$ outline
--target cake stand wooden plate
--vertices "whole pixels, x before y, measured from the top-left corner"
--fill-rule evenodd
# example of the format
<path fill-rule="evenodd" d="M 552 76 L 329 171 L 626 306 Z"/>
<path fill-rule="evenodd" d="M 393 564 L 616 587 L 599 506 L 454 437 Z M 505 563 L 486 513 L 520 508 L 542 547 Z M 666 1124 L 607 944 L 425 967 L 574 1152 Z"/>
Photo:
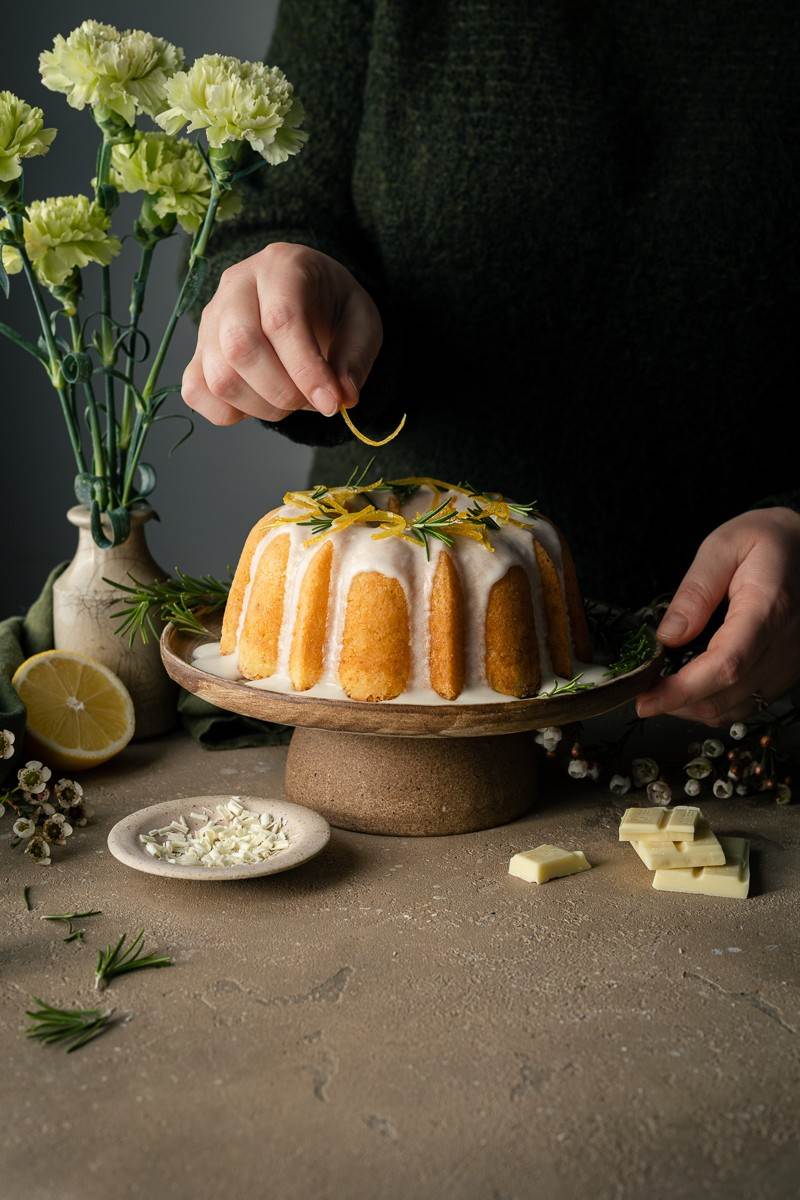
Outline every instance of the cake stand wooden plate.
<path fill-rule="evenodd" d="M 322 813 L 334 826 L 361 831 L 411 836 L 467 832 L 499 825 L 519 817 L 531 807 L 536 793 L 536 746 L 531 730 L 577 722 L 624 705 L 656 680 L 661 666 L 660 654 L 634 671 L 573 694 L 480 704 L 426 704 L 370 703 L 269 691 L 209 674 L 191 662 L 198 645 L 217 637 L 217 628 L 209 620 L 210 636 L 185 633 L 168 624 L 161 635 L 161 655 L 168 674 L 183 688 L 224 710 L 294 727 L 286 768 L 286 798 Z"/>

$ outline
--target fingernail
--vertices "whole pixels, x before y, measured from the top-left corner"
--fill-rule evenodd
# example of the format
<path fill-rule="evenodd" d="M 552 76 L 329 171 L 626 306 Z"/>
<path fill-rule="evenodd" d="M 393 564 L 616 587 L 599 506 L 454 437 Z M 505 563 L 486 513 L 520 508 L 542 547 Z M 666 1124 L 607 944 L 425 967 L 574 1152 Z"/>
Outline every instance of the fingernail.
<path fill-rule="evenodd" d="M 668 612 L 663 619 L 657 630 L 657 636 L 667 638 L 677 638 L 684 634 L 688 626 L 688 620 L 684 615 L 676 611 L 677 612 Z"/>
<path fill-rule="evenodd" d="M 357 403 L 359 399 L 359 387 L 352 375 L 348 373 L 343 380 L 343 384 L 348 394 L 347 398 L 345 402 L 347 407 L 351 407 Z"/>
<path fill-rule="evenodd" d="M 335 414 L 338 410 L 339 405 L 336 399 L 331 392 L 323 388 L 317 388 L 312 393 L 310 399 L 315 408 L 324 415 L 331 416 Z"/>
<path fill-rule="evenodd" d="M 652 701 L 645 697 L 640 697 L 636 703 L 636 713 L 639 718 L 645 718 L 651 716 L 654 708 Z"/>

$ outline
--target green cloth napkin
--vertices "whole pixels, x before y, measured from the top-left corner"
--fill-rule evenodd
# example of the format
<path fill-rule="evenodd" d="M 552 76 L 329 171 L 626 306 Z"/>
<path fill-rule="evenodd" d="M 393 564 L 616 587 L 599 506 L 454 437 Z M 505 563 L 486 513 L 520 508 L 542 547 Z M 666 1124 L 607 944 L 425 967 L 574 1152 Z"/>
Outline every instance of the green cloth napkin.
<path fill-rule="evenodd" d="M 25 615 L 8 617 L 0 623 L 0 728 L 10 730 L 15 736 L 15 755 L 9 760 L 0 760 L 0 783 L 17 769 L 22 760 L 25 723 L 25 709 L 11 684 L 11 679 L 18 666 L 31 655 L 53 647 L 53 584 L 68 564 L 63 562 L 48 575 L 40 595 Z M 177 708 L 182 725 L 202 747 L 215 750 L 279 744 L 287 741 L 292 732 L 289 727 L 265 722 L 219 709 L 196 696 L 181 690 L 178 696 Z"/>

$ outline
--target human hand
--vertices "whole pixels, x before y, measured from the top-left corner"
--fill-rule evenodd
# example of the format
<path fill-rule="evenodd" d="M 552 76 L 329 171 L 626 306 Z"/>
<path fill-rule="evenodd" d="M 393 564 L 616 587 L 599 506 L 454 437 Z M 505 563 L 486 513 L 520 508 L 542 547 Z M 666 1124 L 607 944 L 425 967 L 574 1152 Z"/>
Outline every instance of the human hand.
<path fill-rule="evenodd" d="M 705 539 L 660 623 L 656 636 L 668 647 L 684 646 L 700 633 L 726 594 L 730 603 L 723 625 L 712 637 L 706 650 L 677 672 L 637 699 L 637 713 L 641 718 L 665 713 L 715 726 L 746 718 L 754 709 L 757 695 L 773 701 L 800 679 L 800 515 L 785 507 L 749 511 L 720 526 Z"/>
<path fill-rule="evenodd" d="M 202 311 L 195 353 L 183 375 L 182 396 L 187 405 L 216 425 L 232 425 L 248 416 L 278 422 L 299 408 L 333 416 L 341 404 L 354 405 L 382 344 L 382 323 L 373 300 L 344 267 L 329 256 L 302 245 L 277 242 L 223 272 L 216 294 Z"/>

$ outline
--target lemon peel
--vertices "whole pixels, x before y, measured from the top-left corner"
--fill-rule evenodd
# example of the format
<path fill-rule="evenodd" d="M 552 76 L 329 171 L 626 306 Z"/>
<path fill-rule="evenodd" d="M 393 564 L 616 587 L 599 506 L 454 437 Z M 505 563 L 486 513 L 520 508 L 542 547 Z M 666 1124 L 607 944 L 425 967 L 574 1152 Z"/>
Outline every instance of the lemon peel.
<path fill-rule="evenodd" d="M 352 420 L 344 403 L 341 403 L 339 409 L 340 414 L 351 433 L 361 442 L 373 448 L 378 448 L 386 445 L 394 440 L 400 433 L 406 424 L 407 414 L 404 413 L 398 425 L 394 431 L 385 438 L 378 440 L 373 439 L 362 433 L 356 426 Z"/>

